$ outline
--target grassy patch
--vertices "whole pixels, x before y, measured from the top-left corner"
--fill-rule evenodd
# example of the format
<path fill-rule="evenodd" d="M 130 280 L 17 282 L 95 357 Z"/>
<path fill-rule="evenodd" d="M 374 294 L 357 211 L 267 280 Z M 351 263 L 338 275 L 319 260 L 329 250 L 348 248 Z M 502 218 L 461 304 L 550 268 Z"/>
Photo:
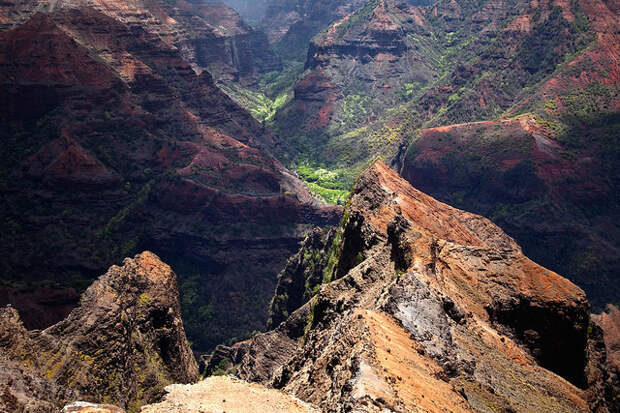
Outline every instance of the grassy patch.
<path fill-rule="evenodd" d="M 338 205 L 344 205 L 349 194 L 350 185 L 346 183 L 346 178 L 341 174 L 337 172 L 322 168 L 313 167 L 308 164 L 303 163 L 297 166 L 297 172 L 301 179 L 306 183 L 308 187 L 313 193 L 331 204 Z"/>
<path fill-rule="evenodd" d="M 261 92 L 248 89 L 234 83 L 220 83 L 218 86 L 232 99 L 241 106 L 248 110 L 251 115 L 256 119 L 260 121 L 265 121 L 271 119 L 278 109 L 286 104 L 290 99 L 289 93 L 285 91 L 271 99 L 265 94 Z"/>

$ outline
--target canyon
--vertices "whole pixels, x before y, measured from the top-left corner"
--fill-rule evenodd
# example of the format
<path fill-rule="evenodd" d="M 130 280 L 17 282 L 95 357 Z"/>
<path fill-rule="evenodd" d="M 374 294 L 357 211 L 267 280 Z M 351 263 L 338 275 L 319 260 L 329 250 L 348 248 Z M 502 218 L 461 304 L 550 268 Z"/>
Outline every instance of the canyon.
<path fill-rule="evenodd" d="M 0 412 L 132 413 L 297 411 L 302 412 L 472 412 L 620 412 L 620 252 L 619 95 L 620 75 L 620 7 L 610 0 L 334 0 L 137 0 L 10 0 L 0 3 L 0 153 L 0 330 Z"/>
<path fill-rule="evenodd" d="M 90 7 L 69 7 L 35 15 L 22 25 L 0 33 L 0 76 L 3 86 L 0 96 L 2 135 L 2 229 L 11 238 L 1 246 L 4 297 L 19 308 L 35 309 L 23 318 L 29 328 L 45 328 L 39 321 L 56 322 L 63 318 L 95 276 L 126 256 L 148 249 L 164 257 L 180 274 L 183 305 L 191 340 L 204 349 L 260 328 L 266 320 L 266 307 L 275 282 L 275 275 L 303 237 L 305 228 L 338 222 L 339 208 L 320 206 L 301 182 L 270 154 L 279 146 L 278 139 L 218 89 L 208 72 L 196 73 L 178 49 L 167 44 L 161 37 L 113 18 Z M 65 299 L 44 305 L 35 297 L 56 296 L 59 291 L 65 292 Z M 245 284 L 248 265 L 252 265 L 255 285 Z"/>
<path fill-rule="evenodd" d="M 413 188 L 386 165 L 375 162 L 358 180 L 339 226 L 327 238 L 318 232 L 305 241 L 297 259 L 291 259 L 279 278 L 277 295 L 297 308 L 290 314 L 272 304 L 272 316 L 280 312 L 284 322 L 272 324 L 271 330 L 230 346 L 220 346 L 205 362 L 205 373 L 216 375 L 194 384 L 198 378 L 196 364 L 184 334 L 174 272 L 153 253 L 145 252 L 112 267 L 87 290 L 80 305 L 67 319 L 43 331 L 26 332 L 15 309 L 4 307 L 0 321 L 3 371 L 12 378 L 4 385 L 0 406 L 9 411 L 54 411 L 53 407 L 67 403 L 64 412 L 103 412 L 134 411 L 145 402 L 144 412 L 227 411 L 396 411 L 529 411 L 540 408 L 569 412 L 612 412 L 618 410 L 618 308 L 610 307 L 601 315 L 591 316 L 585 293 L 572 282 L 526 258 L 514 240 L 485 218 L 450 207 Z M 306 298 L 295 295 L 288 276 L 311 291 Z M 49 357 L 44 351 L 61 347 L 63 358 Z M 320 272 L 322 279 L 307 275 Z M 156 402 L 165 391 L 165 401 Z M 292 273 L 293 267 L 305 270 Z"/>
<path fill-rule="evenodd" d="M 585 293 L 570 281 L 526 258 L 514 240 L 485 218 L 449 207 L 412 187 L 384 164 L 375 163 L 358 179 L 340 225 L 323 245 L 315 239 L 306 243 L 289 266 L 304 271 L 283 271 L 275 295 L 300 306 L 289 315 L 281 304 L 272 306 L 272 318 L 279 312 L 283 320 L 270 331 L 230 347 L 219 347 L 207 361 L 207 367 L 228 365 L 241 378 L 279 388 L 326 411 L 530 411 L 543 407 L 551 411 L 617 411 L 618 374 L 612 355 L 607 359 L 605 347 L 612 348 L 616 342 L 612 319 L 617 309 L 591 319 Z M 305 285 L 310 294 L 300 300 L 294 285 Z"/>
<path fill-rule="evenodd" d="M 436 1 L 431 5 L 406 4 L 388 0 L 370 2 L 327 27 L 310 42 L 304 71 L 292 86 L 289 100 L 267 122 L 288 143 L 279 157 L 302 167 L 329 171 L 339 181 L 319 189 L 347 189 L 372 159 L 383 159 L 418 188 L 447 203 L 489 217 L 522 245 L 527 254 L 546 266 L 567 276 L 587 291 L 594 306 L 601 311 L 608 302 L 618 302 L 618 202 L 617 143 L 618 115 L 618 8 L 611 3 L 599 0 L 568 2 L 491 1 L 469 2 Z"/>

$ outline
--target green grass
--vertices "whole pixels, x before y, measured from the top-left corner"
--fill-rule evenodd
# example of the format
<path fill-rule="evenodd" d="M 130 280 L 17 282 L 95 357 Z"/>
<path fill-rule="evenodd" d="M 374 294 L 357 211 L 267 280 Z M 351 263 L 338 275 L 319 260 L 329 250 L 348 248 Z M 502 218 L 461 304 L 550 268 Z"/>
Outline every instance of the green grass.
<path fill-rule="evenodd" d="M 338 205 L 344 205 L 349 194 L 350 184 L 348 184 L 345 176 L 339 172 L 319 167 L 314 167 L 306 163 L 301 163 L 296 168 L 297 172 L 300 177 L 307 185 L 310 190 L 317 196 L 331 204 Z"/>
<path fill-rule="evenodd" d="M 337 190 L 324 188 L 316 184 L 311 182 L 306 182 L 307 186 L 313 193 L 313 194 L 317 195 L 327 202 L 334 205 L 344 205 L 349 194 L 349 191 L 341 190 Z"/>

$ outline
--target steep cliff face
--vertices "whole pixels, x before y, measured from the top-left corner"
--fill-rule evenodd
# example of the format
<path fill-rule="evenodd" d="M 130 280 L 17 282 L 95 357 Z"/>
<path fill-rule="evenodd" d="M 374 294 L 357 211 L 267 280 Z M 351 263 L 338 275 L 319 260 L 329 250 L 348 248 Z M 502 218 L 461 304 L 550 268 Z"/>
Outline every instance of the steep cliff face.
<path fill-rule="evenodd" d="M 186 383 L 198 380 L 198 368 L 186 338 L 181 316 L 176 277 L 170 268 L 149 251 L 126 260 L 121 267 L 113 266 L 84 293 L 79 306 L 63 321 L 42 331 L 26 331 L 16 311 L 10 307 L 3 308 L 0 318 L 3 374 L 3 390 L 2 407 L 11 411 L 57 411 L 66 403 L 76 399 L 111 403 L 136 412 L 140 405 L 157 400 L 162 396 L 164 387 L 172 383 Z"/>
<path fill-rule="evenodd" d="M 313 36 L 333 22 L 352 12 L 363 5 L 366 1 L 362 0 L 345 1 L 341 0 L 334 1 L 312 0 L 297 1 L 293 0 L 275 0 L 270 3 L 265 14 L 264 20 L 260 23 L 260 27 L 266 32 L 270 42 L 276 46 L 286 58 L 303 58 L 310 40 Z"/>
<path fill-rule="evenodd" d="M 597 353 L 595 361 L 588 349 L 595 339 L 590 332 L 589 306 L 583 291 L 569 281 L 525 258 L 515 241 L 486 219 L 448 206 L 415 189 L 384 165 L 377 162 L 360 177 L 328 254 L 320 290 L 274 330 L 238 344 L 229 350 L 229 359 L 242 379 L 270 384 L 329 411 L 442 411 L 485 411 L 491 410 L 522 411 L 545 409 L 552 411 L 607 411 L 612 400 L 606 400 L 605 383 L 594 366 L 605 354 Z"/>
<path fill-rule="evenodd" d="M 167 44 L 179 49 L 183 58 L 198 72 L 206 69 L 218 80 L 232 80 L 248 84 L 254 83 L 262 73 L 280 69 L 281 63 L 270 47 L 265 34 L 254 30 L 243 21 L 237 12 L 218 1 L 197 2 L 181 0 L 169 2 L 165 1 L 111 2 L 104 2 L 96 0 L 64 0 L 51 3 L 34 0 L 20 2 L 6 2 L 0 5 L 0 28 L 5 29 L 13 27 L 26 21 L 37 12 L 50 13 L 62 8 L 67 9 L 90 7 L 132 27 L 139 27 L 158 36 Z"/>
<path fill-rule="evenodd" d="M 366 2 L 364 6 L 334 24 L 312 41 L 306 65 L 308 78 L 319 77 L 335 91 L 311 104 L 305 97 L 313 93 L 296 94 L 291 103 L 274 118 L 276 127 L 282 125 L 281 133 L 305 155 L 309 152 L 300 141 L 306 134 L 317 147 L 317 162 L 352 165 L 369 159 L 377 153 L 387 153 L 397 144 L 401 134 L 425 124 L 440 124 L 488 119 L 497 116 L 525 97 L 524 88 L 534 86 L 554 71 L 563 58 L 584 49 L 594 36 L 579 4 L 557 6 L 548 1 L 531 4 L 527 1 L 507 2 L 499 0 L 459 3 L 443 0 L 432 6 L 407 6 L 401 3 L 383 0 Z M 520 30 L 524 15 L 531 26 Z"/>
<path fill-rule="evenodd" d="M 332 229 L 327 232 L 317 228 L 305 238 L 298 252 L 288 260 L 284 269 L 278 276 L 278 280 L 275 292 L 269 308 L 269 317 L 267 329 L 275 328 L 283 321 L 287 319 L 290 314 L 309 300 L 318 290 L 323 281 L 323 272 L 329 261 L 329 248 L 334 242 L 334 237 L 338 236 L 336 230 Z"/>
<path fill-rule="evenodd" d="M 617 13 L 601 1 L 583 1 L 572 7 L 555 8 L 553 13 L 568 21 L 563 25 L 573 33 L 581 26 L 594 39 L 586 51 L 570 57 L 531 92 L 518 91 L 513 105 L 498 120 L 450 125 L 421 130 L 413 135 L 401 159 L 401 174 L 421 189 L 444 201 L 491 218 L 518 241 L 529 255 L 544 265 L 562 273 L 587 291 L 591 302 L 600 310 L 608 302 L 617 302 L 620 293 L 618 279 L 618 218 L 620 211 L 618 200 L 618 144 L 617 133 L 620 105 L 618 83 L 620 70 L 614 56 L 618 56 Z M 536 9 L 529 8 L 504 29 L 518 39 L 526 36 L 517 53 L 527 57 L 524 46 L 541 47 L 530 37 L 547 31 L 536 22 Z M 475 98 L 481 108 L 486 107 L 494 92 L 483 88 L 477 88 L 482 95 Z M 445 116 L 461 111 L 462 102 L 447 108 Z M 531 57 L 521 62 L 528 71 L 532 62 L 545 63 Z"/>
<path fill-rule="evenodd" d="M 387 1 L 370 1 L 313 39 L 307 61 L 307 72 L 296 82 L 293 99 L 272 118 L 273 128 L 290 143 L 281 157 L 319 165 L 341 174 L 350 183 L 372 158 L 383 156 L 415 186 L 447 203 L 491 218 L 520 243 L 528 255 L 579 284 L 589 295 L 597 310 L 618 299 L 618 202 L 618 143 L 615 131 L 618 127 L 618 10 L 605 1 L 595 0 L 572 2 L 490 0 L 478 2 L 439 1 L 427 6 L 406 6 Z"/>
<path fill-rule="evenodd" d="M 600 358 L 599 364 L 606 370 L 599 380 L 605 383 L 604 391 L 608 393 L 608 398 L 610 401 L 610 411 L 618 411 L 620 408 L 620 400 L 617 396 L 620 392 L 620 311 L 617 306 L 608 305 L 604 312 L 592 316 L 595 327 L 600 329 L 598 333 L 599 339 L 595 348 L 591 353 L 605 353 L 606 358 Z"/>
<path fill-rule="evenodd" d="M 37 293 L 31 286 L 51 287 L 66 286 L 82 289 L 110 264 L 142 249 L 154 250 L 179 271 L 182 301 L 192 342 L 205 349 L 233 337 L 243 336 L 265 324 L 267 305 L 279 270 L 295 250 L 305 228 L 337 222 L 339 210 L 317 207 L 303 184 L 268 154 L 278 147 L 278 140 L 218 89 L 207 72 L 197 75 L 176 49 L 169 46 L 155 34 L 125 24 L 90 8 L 61 8 L 50 14 L 38 14 L 18 28 L 0 33 L 0 117 L 2 146 L 0 223 L 11 239 L 2 245 L 2 276 L 11 292 L 2 296 L 17 306 L 30 301 L 15 298 Z M 30 314 L 25 321 L 37 321 Z"/>
<path fill-rule="evenodd" d="M 310 41 L 305 74 L 296 82 L 293 100 L 275 115 L 273 123 L 280 134 L 291 140 L 291 146 L 303 157 L 314 155 L 313 161 L 338 164 L 345 156 L 349 164 L 365 161 L 394 143 L 388 139 L 374 142 L 358 139 L 358 134 L 346 135 L 351 131 L 368 125 L 384 114 L 386 108 L 400 104 L 405 85 L 416 85 L 422 87 L 431 83 L 439 77 L 440 72 L 431 54 L 426 50 L 417 47 L 415 41 L 417 37 L 431 36 L 431 32 L 424 26 L 428 24 L 418 9 L 390 0 L 368 2 L 354 13 L 346 16 Z M 342 139 L 334 138 L 344 135 Z"/>

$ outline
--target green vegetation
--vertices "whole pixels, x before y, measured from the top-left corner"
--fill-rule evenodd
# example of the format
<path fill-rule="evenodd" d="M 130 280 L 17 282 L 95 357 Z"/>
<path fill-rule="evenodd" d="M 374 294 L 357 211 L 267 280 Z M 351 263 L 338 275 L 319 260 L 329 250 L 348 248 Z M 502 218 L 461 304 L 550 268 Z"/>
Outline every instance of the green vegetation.
<path fill-rule="evenodd" d="M 217 84 L 221 89 L 239 105 L 247 109 L 254 118 L 260 121 L 267 121 L 271 119 L 278 109 L 285 105 L 290 99 L 290 93 L 285 91 L 275 97 L 273 100 L 263 93 L 245 88 L 236 83 L 231 82 L 223 83 Z"/>
<path fill-rule="evenodd" d="M 238 374 L 237 373 L 237 370 L 235 366 L 227 360 L 225 359 L 221 359 L 216 368 L 212 373 L 213 376 L 234 375 Z"/>
<path fill-rule="evenodd" d="M 299 176 L 307 185 L 312 192 L 330 204 L 339 205 L 344 205 L 349 194 L 350 185 L 344 182 L 346 178 L 339 173 L 322 168 L 315 168 L 306 163 L 301 163 L 296 169 Z"/>
<path fill-rule="evenodd" d="M 151 180 L 143 186 L 137 194 L 136 198 L 128 205 L 117 212 L 117 214 L 112 217 L 105 226 L 100 234 L 104 236 L 108 236 L 120 225 L 124 222 L 130 212 L 142 205 L 147 201 L 149 194 L 154 183 L 154 180 Z"/>
<path fill-rule="evenodd" d="M 289 94 L 296 80 L 304 71 L 304 61 L 285 61 L 284 68 L 281 72 L 270 72 L 263 75 L 259 81 L 257 89 L 272 99 L 283 94 Z"/>
<path fill-rule="evenodd" d="M 333 239 L 332 243 L 329 247 L 327 254 L 327 263 L 323 271 L 322 283 L 327 283 L 332 281 L 337 276 L 338 264 L 342 255 L 342 251 L 344 244 L 343 236 L 345 228 L 349 220 L 349 215 L 350 211 L 347 205 L 344 212 L 339 226 Z"/>
<path fill-rule="evenodd" d="M 346 33 L 353 28 L 362 24 L 369 19 L 374 9 L 378 6 L 379 2 L 378 0 L 371 0 L 366 3 L 361 9 L 342 22 L 337 28 L 338 36 Z"/>

